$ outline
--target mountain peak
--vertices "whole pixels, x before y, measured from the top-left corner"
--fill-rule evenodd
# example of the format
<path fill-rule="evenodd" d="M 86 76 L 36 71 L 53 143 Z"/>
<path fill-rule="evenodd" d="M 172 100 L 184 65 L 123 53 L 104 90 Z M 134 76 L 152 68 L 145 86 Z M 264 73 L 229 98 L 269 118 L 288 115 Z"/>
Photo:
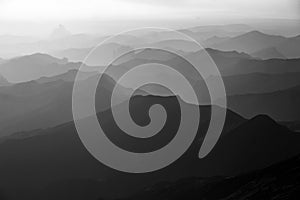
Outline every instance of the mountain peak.
<path fill-rule="evenodd" d="M 70 34 L 71 36 L 71 32 L 66 29 L 65 26 L 64 26 L 61 24 L 55 29 L 54 30 L 50 36 L 50 38 L 54 39 L 58 39 L 69 36 Z"/>
<path fill-rule="evenodd" d="M 28 63 L 28 62 L 32 64 L 32 63 L 47 64 L 56 63 L 61 64 L 65 64 L 69 61 L 68 60 L 67 58 L 61 58 L 63 59 L 56 58 L 50 55 L 42 53 L 36 53 L 28 55 L 27 55 L 15 58 L 10 61 L 16 61 L 23 64 Z"/>
<path fill-rule="evenodd" d="M 280 125 L 273 119 L 269 116 L 265 114 L 259 114 L 248 121 L 248 126 L 253 127 L 259 127 L 266 130 L 278 129 L 278 128 L 282 126 Z"/>
<path fill-rule="evenodd" d="M 281 39 L 285 38 L 283 36 L 275 35 L 271 35 L 255 30 L 254 30 L 238 36 L 235 38 L 242 38 L 240 39 L 249 38 L 264 38 L 268 39 L 269 38 L 277 39 Z"/>
<path fill-rule="evenodd" d="M 240 36 L 247 36 L 250 37 L 248 36 L 256 37 L 267 36 L 267 34 L 261 32 L 256 30 L 252 31 L 246 33 Z"/>

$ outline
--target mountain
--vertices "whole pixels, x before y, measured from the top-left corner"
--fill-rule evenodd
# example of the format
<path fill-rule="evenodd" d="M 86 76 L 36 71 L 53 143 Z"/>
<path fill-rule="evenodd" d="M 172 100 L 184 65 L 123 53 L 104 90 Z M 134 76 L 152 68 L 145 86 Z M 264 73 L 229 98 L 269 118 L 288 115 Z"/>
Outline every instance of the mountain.
<path fill-rule="evenodd" d="M 228 171 L 224 173 L 233 174 L 245 173 L 249 169 L 253 170 L 262 167 L 257 167 L 263 165 L 266 167 L 277 162 L 287 159 L 290 157 L 297 155 L 298 148 L 294 142 L 299 140 L 299 135 L 290 131 L 285 127 L 277 124 L 273 119 L 265 115 L 258 115 L 233 130 L 222 139 L 211 153 L 211 154 L 204 159 L 204 161 L 212 161 L 211 166 L 215 166 L 210 169 L 216 173 L 223 171 Z M 218 169 L 217 164 L 222 165 L 222 170 Z M 278 151 L 273 151 L 278 147 Z M 222 162 L 216 158 L 221 158 Z M 218 160 L 219 163 L 214 162 Z M 256 159 L 252 160 L 248 158 Z"/>
<path fill-rule="evenodd" d="M 129 174 L 116 171 L 105 166 L 93 158 L 84 147 L 78 137 L 74 126 L 72 122 L 48 129 L 19 134 L 3 139 L 0 145 L 0 168 L 0 189 L 10 199 L 57 199 L 66 199 L 72 195 L 72 199 L 93 199 L 101 197 L 105 198 L 124 197 L 160 182 L 177 180 L 182 178 L 191 177 L 234 176 L 254 170 L 260 169 L 298 154 L 300 150 L 299 144 L 300 136 L 284 127 L 279 125 L 269 117 L 261 115 L 249 120 L 244 119 L 232 112 L 228 111 L 224 130 L 220 139 L 210 154 L 202 160 L 197 157 L 207 125 L 209 117 L 209 107 L 200 107 L 201 113 L 200 129 L 192 145 L 182 157 L 169 166 L 156 172 L 141 174 Z M 140 122 L 147 120 L 148 116 L 139 111 L 145 110 L 145 105 L 159 102 L 167 106 L 167 109 L 174 110 L 176 104 L 172 97 L 134 97 L 133 101 L 135 116 L 143 116 Z M 108 127 L 112 127 L 114 123 L 109 120 L 104 122 Z M 105 115 L 109 110 L 101 112 L 98 116 Z M 117 133 L 111 130 L 108 134 L 112 136 Z M 176 120 L 175 114 L 167 120 Z M 165 138 L 167 134 L 159 133 Z"/>
<path fill-rule="evenodd" d="M 169 52 L 163 50 L 159 50 L 151 48 L 147 48 L 142 50 L 141 50 L 134 53 L 130 53 L 126 54 L 115 60 L 113 64 L 121 67 L 119 68 L 129 69 L 132 65 L 141 64 L 152 62 L 157 62 L 165 64 L 171 66 L 186 66 L 181 68 L 184 72 L 186 69 L 185 75 L 195 77 L 196 79 L 200 79 L 195 74 L 188 70 L 188 64 L 187 60 L 181 57 Z M 208 48 L 205 53 L 204 49 L 197 52 L 186 53 L 186 58 L 195 62 L 200 62 L 204 64 L 211 61 L 207 56 L 206 52 L 210 55 L 217 65 L 220 71 L 226 73 L 233 73 L 232 71 L 239 67 L 239 71 L 245 70 L 238 64 L 242 61 L 249 62 L 253 60 L 259 62 L 259 60 L 255 60 L 250 56 L 244 53 L 239 53 L 235 51 L 231 51 L 225 52 Z M 260 70 L 264 70 L 263 68 Z"/>
<path fill-rule="evenodd" d="M 72 49 L 67 49 L 53 52 L 49 53 L 53 56 L 60 58 L 69 58 L 67 59 L 73 62 L 82 62 L 84 59 L 92 49 L 93 48 L 70 48 Z"/>
<path fill-rule="evenodd" d="M 67 30 L 64 26 L 60 24 L 56 29 L 54 29 L 50 36 L 51 39 L 57 39 L 67 37 L 71 35 L 71 32 Z"/>
<path fill-rule="evenodd" d="M 124 198 L 123 200 L 136 200 L 141 199 L 145 200 L 158 199 L 156 200 L 171 199 L 177 200 L 184 199 L 196 199 L 219 200 L 223 199 L 234 200 L 238 200 L 247 199 L 251 200 L 264 199 L 277 199 L 281 197 L 288 199 L 297 199 L 300 194 L 298 178 L 300 174 L 299 168 L 300 162 L 299 156 L 295 156 L 295 157 L 273 165 L 264 169 L 251 172 L 242 175 L 231 177 L 218 177 L 206 178 L 193 177 L 181 179 L 173 182 L 162 182 L 146 188 L 133 195 L 128 198 Z"/>
<path fill-rule="evenodd" d="M 286 37 L 275 35 L 270 35 L 257 31 L 253 31 L 216 43 L 212 43 L 211 48 L 213 48 L 225 51 L 235 50 L 240 52 L 244 52 L 251 55 L 253 54 L 257 54 L 257 56 L 263 59 L 274 58 L 283 58 L 281 57 L 292 59 L 299 58 L 300 56 L 299 52 L 300 48 L 300 43 L 299 36 L 293 37 Z M 272 57 L 273 53 L 275 57 Z"/>
<path fill-rule="evenodd" d="M 195 43 L 187 40 L 183 40 L 175 39 L 171 40 L 165 40 L 157 42 L 152 45 L 156 46 L 154 47 L 167 48 L 171 50 L 180 51 L 186 52 L 185 53 L 198 51 L 199 49 L 199 48 L 198 44 Z"/>
<path fill-rule="evenodd" d="M 5 79 L 7 78 L 4 78 L 1 74 L 0 77 L 0 86 L 7 86 L 11 84 Z"/>
<path fill-rule="evenodd" d="M 78 69 L 82 63 L 69 63 L 66 58 L 62 59 L 55 58 L 46 54 L 37 53 L 35 54 L 14 58 L 7 61 L 1 64 L 0 65 L 0 73 L 10 82 L 15 83 L 29 81 L 34 80 L 40 78 L 44 76 L 52 76 L 64 73 L 71 69 Z"/>
<path fill-rule="evenodd" d="M 267 93 L 285 90 L 295 86 L 300 85 L 300 72 L 293 72 L 289 73 L 274 74 L 260 73 L 254 73 L 237 75 L 227 76 L 222 76 L 226 90 L 227 96 L 246 94 L 258 94 Z M 209 77 L 213 82 L 214 77 Z M 206 83 L 198 83 L 203 85 Z M 201 88 L 203 87 L 205 86 L 201 86 Z"/>
<path fill-rule="evenodd" d="M 287 58 L 299 58 L 300 56 L 300 36 L 295 36 L 297 37 L 288 38 L 290 39 L 286 41 L 282 43 L 281 43 L 275 47 Z"/>
<path fill-rule="evenodd" d="M 67 49 L 60 51 L 55 51 L 50 54 L 52 55 L 61 58 L 65 57 L 75 62 L 83 62 L 88 65 L 91 66 L 104 66 L 108 65 L 108 62 L 119 52 L 125 52 L 133 50 L 133 48 L 129 46 L 116 43 L 106 43 L 96 48 L 90 56 L 88 60 L 84 60 L 86 56 L 90 53 L 93 48 L 75 48 Z"/>
<path fill-rule="evenodd" d="M 278 51 L 275 47 L 268 47 L 270 48 L 263 49 L 255 52 L 251 54 L 254 57 L 260 58 L 265 60 L 268 59 L 272 59 L 276 58 L 281 59 L 286 59 L 284 55 Z"/>
<path fill-rule="evenodd" d="M 237 67 L 231 70 L 238 74 L 223 77 L 226 90 L 229 97 L 228 105 L 235 111 L 248 118 L 264 112 L 277 120 L 286 121 L 292 121 L 299 120 L 296 101 L 292 101 L 290 95 L 297 96 L 297 92 L 283 92 L 283 90 L 299 85 L 299 73 L 285 73 L 285 71 L 298 70 L 298 60 L 286 60 L 274 59 L 265 61 L 252 59 L 249 55 L 242 53 L 234 52 L 224 52 L 207 48 L 208 52 L 219 66 L 223 68 L 222 73 L 230 71 L 224 68 Z M 71 108 L 71 96 L 73 80 L 76 74 L 75 70 L 65 72 L 69 65 L 72 70 L 73 66 L 64 59 L 59 59 L 43 54 L 36 54 L 34 55 L 17 58 L 8 62 L 9 64 L 14 63 L 18 63 L 14 66 L 22 67 L 24 63 L 33 63 L 32 66 L 40 67 L 54 62 L 61 63 L 56 65 L 61 67 L 65 70 L 59 70 L 61 73 L 55 76 L 39 74 L 37 80 L 5 87 L 0 89 L 0 94 L 1 100 L 0 107 L 0 111 L 7 114 L 0 117 L 0 125 L 1 135 L 7 135 L 19 131 L 23 131 L 54 126 L 68 121 L 72 119 Z M 178 63 L 178 60 L 174 60 L 172 56 L 158 56 L 149 51 L 143 51 L 136 55 L 134 61 L 143 63 L 145 59 L 165 59 L 166 64 Z M 201 91 L 206 91 L 207 89 L 203 81 L 196 79 L 192 77 L 193 83 L 198 85 Z M 151 94 L 162 95 L 160 88 L 154 88 L 148 87 L 145 94 Z M 123 59 L 122 66 L 124 69 L 132 64 L 133 60 L 131 56 L 129 60 Z M 200 103 L 210 103 L 207 99 L 208 93 L 202 92 Z M 84 80 L 88 79 L 93 77 L 93 72 L 85 72 Z M 255 71 L 262 71 L 265 73 L 251 73 L 248 68 Z M 273 92 L 279 95 L 262 94 Z M 63 110 L 64 112 L 58 117 L 54 117 Z M 242 68 L 242 73 L 236 70 Z M 279 103 L 284 102 L 284 107 Z M 188 75 L 192 73 L 186 71 Z M 124 89 L 126 94 L 128 89 Z M 178 82 L 174 79 L 174 83 Z M 18 122 L 18 126 L 14 125 Z M 269 74 L 278 71 L 274 74 Z"/>
<path fill-rule="evenodd" d="M 81 34 L 76 34 L 66 35 L 63 37 L 58 36 L 58 37 L 43 39 L 37 39 L 34 41 L 26 43 L 6 44 L 2 44 L 0 51 L 0 56 L 9 59 L 15 57 L 32 54 L 38 53 L 45 53 L 50 54 L 50 52 L 54 52 L 72 48 L 89 48 L 98 44 L 106 38 L 98 35 L 92 35 L 80 33 Z"/>
<path fill-rule="evenodd" d="M 275 119 L 279 121 L 298 121 L 300 118 L 300 112 L 299 108 L 298 103 L 300 99 L 300 86 L 298 85 L 291 88 L 286 89 L 268 93 L 258 94 L 252 94 L 234 95 L 228 97 L 228 107 L 233 110 L 237 112 L 243 116 L 249 118 L 261 113 L 267 114 L 271 116 Z"/>
<path fill-rule="evenodd" d="M 229 76 L 236 76 L 240 75 L 247 79 L 244 81 L 237 77 L 243 82 L 250 80 L 251 75 L 249 77 L 241 75 L 264 73 L 265 77 L 261 77 L 263 81 L 267 75 L 276 75 L 274 77 L 282 83 L 285 82 L 281 79 L 279 80 L 277 75 L 281 74 L 285 77 L 287 73 L 291 73 L 300 72 L 298 65 L 299 65 L 300 61 L 299 59 L 272 59 L 264 60 L 255 58 L 245 53 L 240 53 L 236 51 L 222 51 L 210 48 L 206 48 L 206 51 L 211 57 L 217 66 L 224 79 Z M 164 63 L 168 65 L 173 64 L 179 65 L 179 59 L 166 52 L 163 54 L 146 49 L 135 54 L 128 54 L 119 58 L 115 63 L 121 66 L 124 70 L 136 63 L 144 64 L 143 63 L 156 60 Z M 104 52 L 106 48 L 100 48 L 89 61 L 88 65 L 94 65 L 101 64 L 101 60 L 104 61 L 103 56 L 107 57 L 111 57 L 108 52 Z M 186 57 L 191 60 L 205 64 L 208 60 L 203 58 L 204 53 L 201 51 L 199 52 L 192 52 L 186 53 Z M 176 47 L 178 42 L 183 44 L 182 47 L 185 48 L 190 43 L 176 40 L 178 41 L 165 41 L 159 44 L 172 48 L 172 44 L 176 43 Z M 108 44 L 108 48 L 117 48 L 117 51 L 124 52 L 132 50 L 130 47 L 119 46 L 118 44 Z M 88 51 L 78 49 L 79 54 L 83 53 L 78 58 L 75 52 L 74 57 L 70 53 L 69 58 L 75 60 L 83 57 Z M 235 85 L 229 85 L 229 90 L 233 87 L 239 87 L 239 84 Z M 253 92 L 253 90 L 249 91 L 246 88 L 244 93 Z M 189 75 L 196 76 L 189 72 L 185 72 Z M 266 92 L 274 91 L 274 89 L 266 90 Z M 262 86 L 263 89 L 269 86 L 267 85 Z M 262 81 L 260 79 L 254 78 L 260 82 Z M 278 85 L 281 88 L 287 87 Z M 284 81 L 291 82 L 287 79 Z M 174 51 L 182 51 L 177 49 Z M 59 56 L 67 55 L 67 53 Z M 254 86 L 257 85 L 253 81 Z M 293 75 L 289 75 L 290 78 Z M 272 82 L 270 79 L 268 82 Z M 294 86 L 293 84 L 288 86 Z M 259 87 L 258 90 L 262 90 Z"/>
<path fill-rule="evenodd" d="M 299 72 L 299 68 L 297 66 L 299 65 L 300 59 L 271 59 L 267 60 L 247 59 L 236 59 L 238 58 L 230 59 L 222 57 L 213 57 L 213 59 L 218 67 L 222 75 L 227 76 L 232 75 L 245 74 L 254 73 L 277 74 L 292 72 Z"/>
<path fill-rule="evenodd" d="M 246 33 L 233 38 L 231 38 L 226 41 L 217 44 L 212 46 L 212 48 L 214 48 L 225 51 L 231 50 L 235 50 L 240 52 L 244 52 L 250 54 L 251 54 L 257 51 L 271 47 L 277 46 L 279 44 L 285 41 L 288 38 L 286 38 L 282 36 L 278 36 L 268 35 L 258 31 L 252 31 L 247 33 Z"/>
<path fill-rule="evenodd" d="M 211 37 L 201 42 L 203 43 L 205 47 L 210 47 L 219 43 L 225 42 L 226 41 L 230 39 L 230 37 L 222 37 L 215 36 Z"/>
<path fill-rule="evenodd" d="M 243 24 L 229 24 L 225 25 L 215 25 L 201 26 L 197 26 L 190 28 L 187 29 L 194 32 L 201 32 L 218 31 L 229 32 L 233 33 L 242 32 L 247 32 L 252 30 L 253 28 L 251 26 Z"/>
<path fill-rule="evenodd" d="M 222 77 L 226 91 L 228 97 L 237 95 L 262 94 L 274 92 L 283 91 L 299 85 L 300 85 L 300 72 L 292 72 L 290 73 L 275 74 L 257 73 L 244 74 L 238 75 L 224 76 Z M 170 96 L 171 94 L 170 92 L 165 90 L 162 86 L 154 85 L 147 85 L 140 88 L 150 94 L 154 94 L 160 96 Z M 202 98 L 206 95 L 204 92 L 207 88 L 206 84 L 204 80 L 200 80 L 194 84 L 202 93 Z M 208 78 L 205 80 L 213 82 L 217 80 L 215 76 L 212 76 Z M 209 98 L 203 98 L 208 100 L 206 103 L 210 103 L 209 102 Z M 277 98 L 274 98 L 273 101 L 277 101 Z"/>
<path fill-rule="evenodd" d="M 206 48 L 206 51 L 211 57 L 217 66 L 222 76 L 226 76 L 246 74 L 254 73 L 277 74 L 285 73 L 290 72 L 300 72 L 300 70 L 298 66 L 300 62 L 300 59 L 273 59 L 263 60 L 254 58 L 248 54 L 242 52 L 232 51 L 222 51 L 210 48 Z M 159 61 L 164 63 L 167 65 L 174 64 L 179 65 L 177 64 L 183 65 L 178 57 L 173 54 L 163 51 L 159 51 L 148 48 L 144 50 L 140 51 L 135 54 L 128 54 L 118 59 L 118 65 L 122 65 L 122 67 L 130 66 L 134 63 L 138 63 L 142 64 L 148 61 Z M 198 52 L 191 52 L 186 54 L 187 59 L 197 62 L 203 63 L 203 65 L 212 63 L 207 59 L 206 55 L 202 49 Z M 191 77 L 196 75 L 187 72 Z M 183 66 L 183 70 L 185 69 Z"/>
<path fill-rule="evenodd" d="M 58 81 L 62 80 L 66 82 L 74 82 L 77 74 L 79 70 L 73 69 L 71 70 L 70 70 L 65 73 L 54 76 L 46 77 L 42 77 L 36 80 L 35 81 L 39 83 L 45 83 Z M 82 81 L 87 79 L 93 76 L 97 75 L 97 72 L 80 72 L 81 74 L 80 79 L 76 79 L 79 81 Z"/>
<path fill-rule="evenodd" d="M 11 134 L 16 132 L 27 131 L 46 128 L 58 125 L 73 120 L 72 111 L 72 93 L 74 80 L 76 73 L 75 69 L 68 72 L 52 77 L 44 77 L 37 80 L 23 83 L 20 83 L 8 86 L 0 87 L 0 112 L 7 114 L 0 116 L 0 137 Z M 101 85 L 102 93 L 97 92 L 96 95 L 107 95 L 108 91 L 110 91 L 115 82 L 110 76 L 103 75 L 103 84 Z M 91 83 L 96 78 L 96 74 L 89 72 L 83 72 L 81 83 L 84 89 L 89 88 Z M 127 95 L 129 89 L 123 88 L 122 92 L 118 94 L 118 96 Z M 97 109 L 102 110 L 107 109 L 107 107 L 100 107 Z M 81 101 L 85 101 L 85 97 L 83 96 Z"/>
<path fill-rule="evenodd" d="M 299 72 L 299 68 L 297 66 L 299 65 L 300 59 L 275 59 L 263 60 L 254 58 L 248 54 L 242 52 L 232 51 L 222 51 L 210 48 L 206 48 L 207 53 L 209 54 L 217 66 L 222 76 L 238 75 L 254 73 L 276 74 L 280 74 L 290 72 Z M 191 59 L 202 63 L 205 61 L 201 56 L 202 52 L 195 53 L 191 53 L 186 56 Z"/>
<path fill-rule="evenodd" d="M 6 80 L 8 79 L 4 78 L 0 73 L 0 86 L 6 86 L 11 84 Z M 0 58 L 0 64 L 5 62 L 5 60 Z"/>
<path fill-rule="evenodd" d="M 242 52 L 232 51 L 221 51 L 210 48 L 206 48 L 207 53 L 213 58 L 214 61 L 217 58 L 222 57 L 226 58 L 230 58 L 237 59 L 235 58 L 244 59 L 254 59 L 249 55 L 247 54 Z"/>
<path fill-rule="evenodd" d="M 210 38 L 215 36 L 218 37 L 234 37 L 245 33 L 253 30 L 253 28 L 247 25 L 241 24 L 230 24 L 226 25 L 220 25 L 202 26 L 198 26 L 185 29 L 181 30 L 178 30 L 188 35 L 194 39 L 199 42 L 204 41 Z"/>

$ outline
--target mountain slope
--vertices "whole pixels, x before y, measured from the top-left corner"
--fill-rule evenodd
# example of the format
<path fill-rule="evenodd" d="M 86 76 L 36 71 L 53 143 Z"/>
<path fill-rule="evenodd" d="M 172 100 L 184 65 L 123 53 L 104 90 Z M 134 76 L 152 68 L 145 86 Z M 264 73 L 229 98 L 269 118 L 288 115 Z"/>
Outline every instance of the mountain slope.
<path fill-rule="evenodd" d="M 285 37 L 279 36 L 268 35 L 258 31 L 252 31 L 247 33 L 246 33 L 230 39 L 221 43 L 216 44 L 211 48 L 215 48 L 226 51 L 231 50 L 235 50 L 240 52 L 244 52 L 250 54 L 260 50 L 265 49 L 269 47 L 273 47 L 285 41 L 286 39 Z"/>
<path fill-rule="evenodd" d="M 48 194 L 55 199 L 65 199 L 69 195 L 79 194 L 72 199 L 82 199 L 86 196 L 111 197 L 122 197 L 162 181 L 173 181 L 180 178 L 195 176 L 206 177 L 220 175 L 230 176 L 249 171 L 266 167 L 271 164 L 288 158 L 299 153 L 300 136 L 279 125 L 271 119 L 265 116 L 259 116 L 253 119 L 246 121 L 232 112 L 228 112 L 224 131 L 221 138 L 211 153 L 205 159 L 198 159 L 197 154 L 208 122 L 205 120 L 210 114 L 202 108 L 203 119 L 198 134 L 191 147 L 180 159 L 168 167 L 156 172 L 144 174 L 126 174 L 108 168 L 97 161 L 90 155 L 81 143 L 78 137 L 73 123 L 68 123 L 54 128 L 16 135 L 5 140 L 0 144 L 0 161 L 4 164 L 0 166 L 0 188 L 10 196 L 15 195 L 15 199 L 40 199 Z M 168 102 L 168 98 L 142 97 L 135 104 L 135 111 L 144 110 L 141 106 L 151 102 L 164 101 Z M 171 108 L 176 104 L 170 103 Z M 109 126 L 112 122 L 106 121 Z M 230 128 L 235 122 L 236 126 Z M 141 104 L 138 102 L 147 101 Z M 107 134 L 114 134 L 113 131 Z M 35 194 L 36 198 L 31 197 Z"/>
<path fill-rule="evenodd" d="M 261 55 L 258 57 L 265 58 L 281 58 L 282 56 L 290 59 L 299 58 L 300 56 L 299 52 L 300 48 L 300 43 L 299 36 L 293 37 L 289 37 L 289 38 L 281 36 L 275 35 L 270 35 L 257 31 L 253 31 L 240 35 L 236 37 L 230 38 L 224 41 L 213 43 L 210 47 L 225 51 L 235 50 L 240 52 L 244 52 L 250 54 L 256 54 Z M 277 57 L 271 57 L 272 55 Z"/>
<path fill-rule="evenodd" d="M 299 177 L 300 173 L 299 169 L 300 161 L 299 156 L 298 156 L 271 166 L 264 169 L 233 177 L 224 177 L 206 178 L 208 179 L 194 177 L 182 179 L 174 182 L 163 182 L 144 189 L 129 198 L 123 198 L 133 200 L 142 199 L 146 200 L 155 199 L 159 200 L 168 199 L 180 200 L 181 199 L 196 199 L 219 200 L 223 199 L 230 200 L 238 200 L 247 199 L 251 200 L 264 199 L 290 199 L 297 200 L 300 194 L 300 190 Z"/>
<path fill-rule="evenodd" d="M 228 97 L 228 107 L 233 110 L 245 117 L 250 118 L 258 114 L 267 114 L 271 116 L 275 119 L 279 121 L 298 121 L 300 118 L 300 108 L 298 104 L 300 100 L 300 85 L 288 89 L 262 94 L 254 94 L 234 95 Z"/>
<path fill-rule="evenodd" d="M 0 73 L 0 86 L 7 86 L 11 84 L 6 80 L 8 79 L 4 78 Z"/>
<path fill-rule="evenodd" d="M 69 121 L 73 119 L 72 112 L 72 93 L 74 80 L 73 79 L 77 72 L 72 70 L 67 73 L 52 77 L 44 78 L 34 81 L 16 84 L 10 86 L 0 87 L 0 112 L 6 114 L 0 116 L 0 137 L 6 135 L 21 131 L 27 131 L 42 128 L 52 127 Z M 106 95 L 111 89 L 112 85 L 115 85 L 115 81 L 108 76 L 103 76 L 102 94 L 96 92 L 96 95 Z M 84 89 L 87 89 L 97 76 L 87 72 L 84 75 L 86 79 L 80 81 L 82 82 Z M 123 88 L 123 93 L 119 94 L 119 96 L 126 95 L 129 89 Z M 108 109 L 104 107 L 99 107 L 99 110 Z M 82 97 L 82 101 L 84 101 L 86 97 Z"/>
<path fill-rule="evenodd" d="M 272 59 L 276 58 L 281 59 L 285 59 L 285 56 L 281 53 L 274 47 L 270 47 L 270 48 L 263 49 L 255 52 L 251 54 L 254 57 L 260 58 L 265 60 L 268 59 Z"/>
<path fill-rule="evenodd" d="M 60 58 L 64 58 L 64 57 L 73 62 L 82 62 L 84 59 L 92 49 L 93 48 L 70 48 L 72 49 L 58 50 L 60 51 L 51 52 L 50 54 L 56 57 Z"/>
<path fill-rule="evenodd" d="M 224 76 L 223 79 L 226 90 L 228 96 L 236 95 L 249 94 L 257 94 L 268 93 L 285 90 L 295 86 L 300 85 L 300 73 L 296 72 L 290 73 L 274 74 L 258 73 L 242 74 L 240 75 Z M 215 77 L 211 77 L 212 81 Z M 274 101 L 276 100 L 274 97 Z M 200 83 L 203 84 L 205 83 Z"/>
<path fill-rule="evenodd" d="M 296 37 L 290 38 L 290 39 L 276 46 L 277 49 L 287 58 L 299 58 L 300 56 L 300 36 L 298 36 Z"/>
<path fill-rule="evenodd" d="M 42 54 L 38 53 L 39 54 L 34 54 L 20 57 L 12 59 L 0 65 L 0 72 L 8 81 L 13 83 L 29 81 L 37 79 L 43 76 L 52 76 L 66 72 L 71 69 L 78 69 L 82 63 L 68 63 L 67 59 L 58 59 L 53 57 L 46 54 Z"/>

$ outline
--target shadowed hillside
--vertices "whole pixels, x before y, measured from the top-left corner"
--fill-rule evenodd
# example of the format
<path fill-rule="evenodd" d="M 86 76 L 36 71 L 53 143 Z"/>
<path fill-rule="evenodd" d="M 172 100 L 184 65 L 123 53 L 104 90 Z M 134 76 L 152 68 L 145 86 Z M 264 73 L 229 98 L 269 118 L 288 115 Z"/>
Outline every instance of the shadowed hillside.
<path fill-rule="evenodd" d="M 199 159 L 197 155 L 208 124 L 210 114 L 209 107 L 200 107 L 201 113 L 200 129 L 190 149 L 179 159 L 171 165 L 157 172 L 135 175 L 118 172 L 103 165 L 93 158 L 87 151 L 77 136 L 75 128 L 72 122 L 53 128 L 16 134 L 3 140 L 0 145 L 0 161 L 4 164 L 0 166 L 0 187 L 11 197 L 8 199 L 19 199 L 20 195 L 24 199 L 39 199 L 43 197 L 50 199 L 62 199 L 71 195 L 73 199 L 94 199 L 94 197 L 120 197 L 130 194 L 161 181 L 174 181 L 180 178 L 195 176 L 203 177 L 218 176 L 230 176 L 249 171 L 266 167 L 271 164 L 284 160 L 300 152 L 300 136 L 279 125 L 267 116 L 259 116 L 250 120 L 246 120 L 232 112 L 228 111 L 224 130 L 219 141 L 211 153 L 205 159 Z M 168 101 L 169 97 L 138 97 L 133 97 L 132 104 L 136 110 L 142 110 L 145 105 L 153 103 Z M 134 115 L 142 120 L 147 120 L 147 116 L 138 112 Z M 109 120 L 103 122 L 109 127 L 115 124 Z M 171 108 L 177 104 L 170 103 Z M 173 117 L 166 119 L 173 121 Z M 104 112 L 98 115 L 106 115 Z M 111 132 L 107 134 L 115 134 Z"/>
<path fill-rule="evenodd" d="M 240 200 L 247 199 L 251 200 L 264 199 L 282 199 L 297 200 L 300 194 L 300 173 L 299 168 L 300 162 L 299 155 L 286 161 L 273 165 L 262 170 L 255 171 L 237 176 L 222 178 L 224 177 L 202 178 L 187 178 L 172 182 L 162 182 L 147 188 L 128 198 L 124 198 L 124 200 L 136 200 L 141 199 L 146 200 L 155 199 L 159 200 L 168 199 L 176 200 L 187 199 L 196 199 L 219 200 L 223 199 L 230 200 Z"/>

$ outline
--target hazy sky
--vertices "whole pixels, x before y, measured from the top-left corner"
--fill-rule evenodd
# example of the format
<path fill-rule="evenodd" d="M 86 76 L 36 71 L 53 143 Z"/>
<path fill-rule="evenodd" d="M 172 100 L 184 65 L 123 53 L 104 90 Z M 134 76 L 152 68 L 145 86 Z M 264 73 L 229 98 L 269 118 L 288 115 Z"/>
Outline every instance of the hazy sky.
<path fill-rule="evenodd" d="M 94 18 L 94 17 L 111 19 L 123 17 L 128 18 L 134 18 L 138 17 L 147 18 L 153 18 L 188 17 L 214 15 L 230 15 L 260 17 L 293 18 L 298 17 L 299 5 L 296 6 L 298 0 L 0 0 L 0 17 L 4 19 L 31 20 L 35 21 L 44 20 L 77 19 Z"/>
<path fill-rule="evenodd" d="M 22 23 L 24 24 L 35 23 L 58 23 L 66 21 L 103 20 L 138 19 L 142 20 L 181 19 L 189 19 L 202 18 L 207 19 L 218 18 L 222 19 L 227 18 L 285 18 L 294 19 L 299 18 L 300 7 L 299 0 L 0 0 L 0 22 L 2 26 L 0 33 L 14 31 L 19 32 L 18 26 Z"/>

